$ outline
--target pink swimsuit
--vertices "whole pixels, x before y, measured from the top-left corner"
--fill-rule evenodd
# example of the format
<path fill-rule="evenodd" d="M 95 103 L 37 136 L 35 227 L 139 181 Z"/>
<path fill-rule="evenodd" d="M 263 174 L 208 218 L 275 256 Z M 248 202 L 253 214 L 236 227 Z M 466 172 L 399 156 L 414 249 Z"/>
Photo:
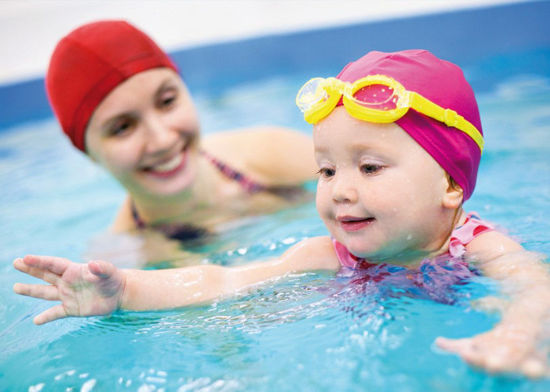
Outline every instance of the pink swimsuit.
<path fill-rule="evenodd" d="M 339 241 L 333 240 L 334 248 L 341 264 L 344 268 L 340 269 L 339 276 L 352 279 L 344 285 L 354 292 L 370 296 L 374 294 L 391 297 L 403 295 L 415 298 L 423 298 L 450 304 L 455 303 L 460 297 L 460 292 L 452 288 L 467 283 L 480 274 L 476 270 L 463 256 L 466 251 L 466 246 L 477 236 L 488 231 L 494 230 L 493 225 L 481 220 L 477 215 L 469 213 L 464 224 L 454 229 L 450 237 L 449 251 L 445 254 L 423 260 L 418 268 L 410 269 L 397 265 L 383 263 L 373 264 L 364 259 L 352 255 Z"/>
<path fill-rule="evenodd" d="M 466 251 L 466 247 L 474 238 L 483 233 L 489 231 L 494 230 L 494 226 L 487 222 L 480 219 L 478 215 L 474 213 L 469 213 L 463 225 L 456 227 L 453 231 L 450 238 L 448 254 L 451 258 L 461 258 Z M 350 253 L 344 245 L 333 239 L 333 243 L 335 251 L 342 266 L 353 269 L 363 268 L 368 267 L 373 265 L 363 258 L 357 257 Z"/>

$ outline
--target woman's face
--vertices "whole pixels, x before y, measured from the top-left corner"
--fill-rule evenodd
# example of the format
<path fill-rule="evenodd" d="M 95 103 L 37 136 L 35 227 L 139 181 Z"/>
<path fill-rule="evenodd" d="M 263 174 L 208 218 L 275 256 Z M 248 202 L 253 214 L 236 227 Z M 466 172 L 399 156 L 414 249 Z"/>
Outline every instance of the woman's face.
<path fill-rule="evenodd" d="M 157 68 L 136 74 L 118 86 L 99 104 L 91 118 L 86 133 L 86 150 L 90 157 L 104 167 L 135 197 L 149 198 L 164 197 L 177 194 L 189 188 L 195 178 L 198 149 L 199 125 L 197 113 L 191 98 L 181 78 L 173 71 L 167 68 Z"/>

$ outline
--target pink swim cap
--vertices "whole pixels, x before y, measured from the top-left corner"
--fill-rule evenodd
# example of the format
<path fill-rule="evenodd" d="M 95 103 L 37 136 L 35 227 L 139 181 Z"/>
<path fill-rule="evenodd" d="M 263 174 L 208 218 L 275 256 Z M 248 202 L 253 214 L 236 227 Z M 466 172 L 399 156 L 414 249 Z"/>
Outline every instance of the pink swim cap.
<path fill-rule="evenodd" d="M 116 86 L 137 73 L 157 67 L 167 67 L 177 72 L 177 68 L 165 52 L 160 49 L 146 34 L 124 21 L 100 21 L 81 26 L 64 37 L 57 45 L 51 57 L 46 77 L 46 89 L 50 103 L 65 133 L 76 147 L 85 152 L 85 131 L 91 116 L 98 105 Z"/>
<path fill-rule="evenodd" d="M 407 90 L 416 92 L 442 107 L 452 109 L 469 121 L 483 134 L 478 107 L 472 88 L 466 80 L 461 69 L 456 65 L 438 58 L 426 50 L 406 50 L 392 53 L 373 51 L 346 66 L 336 77 L 343 81 L 352 82 L 369 75 L 381 74 L 391 77 L 401 83 Z M 440 166 L 462 187 L 465 202 L 471 195 L 475 186 L 481 154 L 478 145 L 465 133 L 421 114 L 413 110 L 409 110 L 406 115 L 395 122 L 405 131 L 437 161 Z"/>

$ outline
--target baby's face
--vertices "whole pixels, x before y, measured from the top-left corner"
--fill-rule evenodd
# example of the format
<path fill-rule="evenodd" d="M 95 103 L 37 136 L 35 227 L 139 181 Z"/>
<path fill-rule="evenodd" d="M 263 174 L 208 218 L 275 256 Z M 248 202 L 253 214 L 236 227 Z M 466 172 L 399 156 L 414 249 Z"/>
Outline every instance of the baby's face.
<path fill-rule="evenodd" d="M 348 115 L 343 107 L 338 107 L 325 119 L 315 126 L 313 134 L 316 160 L 320 169 L 317 191 L 317 210 L 333 237 L 345 245 L 353 255 L 365 257 L 374 262 L 388 260 L 396 262 L 409 260 L 413 254 L 433 252 L 441 247 L 446 238 L 441 232 L 441 222 L 449 213 L 441 204 L 448 185 L 444 170 L 405 132 L 396 124 L 377 124 L 360 121 Z"/>

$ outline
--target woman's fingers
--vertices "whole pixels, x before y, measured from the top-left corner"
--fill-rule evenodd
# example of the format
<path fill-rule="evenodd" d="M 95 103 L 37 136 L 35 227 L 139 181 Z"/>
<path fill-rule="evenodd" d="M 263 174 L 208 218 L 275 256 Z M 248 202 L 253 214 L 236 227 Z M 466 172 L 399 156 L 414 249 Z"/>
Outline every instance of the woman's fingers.
<path fill-rule="evenodd" d="M 63 318 L 68 316 L 63 306 L 61 305 L 57 305 L 50 308 L 36 316 L 33 321 L 37 325 L 41 325 L 58 319 Z"/>
<path fill-rule="evenodd" d="M 54 286 L 33 284 L 28 284 L 16 283 L 13 287 L 14 292 L 21 295 L 48 300 L 60 300 L 58 289 Z"/>
<path fill-rule="evenodd" d="M 65 271 L 67 267 L 71 264 L 70 260 L 58 257 L 48 256 L 32 255 L 28 255 L 23 258 L 23 262 L 27 265 L 31 267 L 38 268 L 44 270 L 49 271 L 57 275 L 62 275 Z"/>

